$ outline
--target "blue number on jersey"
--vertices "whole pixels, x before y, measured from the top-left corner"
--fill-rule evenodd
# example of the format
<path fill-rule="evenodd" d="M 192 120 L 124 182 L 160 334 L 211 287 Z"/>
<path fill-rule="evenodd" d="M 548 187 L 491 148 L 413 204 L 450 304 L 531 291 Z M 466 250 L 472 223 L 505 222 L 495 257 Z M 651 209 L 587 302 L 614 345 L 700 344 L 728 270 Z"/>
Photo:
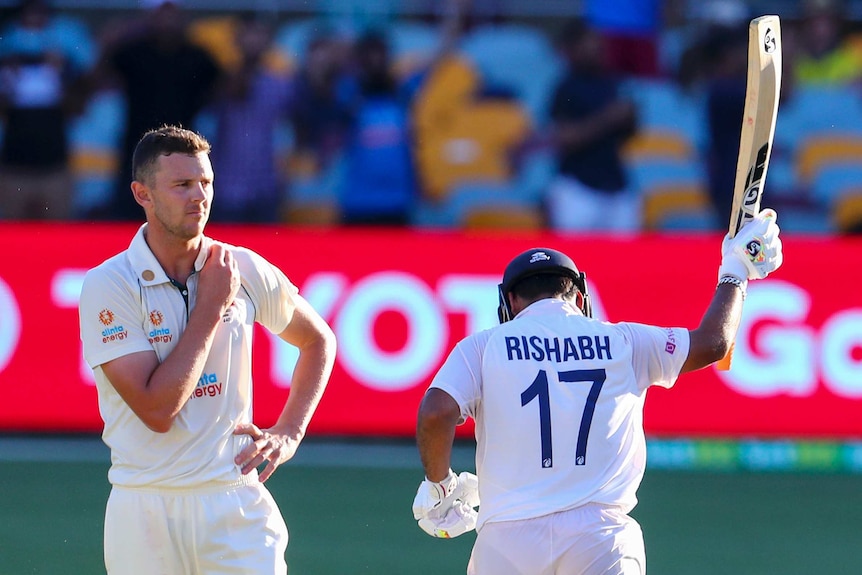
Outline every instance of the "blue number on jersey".
<path fill-rule="evenodd" d="M 593 416 L 600 391 L 606 379 L 606 369 L 593 369 L 591 370 L 571 370 L 557 373 L 558 379 L 561 383 L 591 383 L 591 387 L 586 400 L 577 440 L 575 456 L 575 465 L 586 465 L 586 447 Z M 541 446 L 541 463 L 543 468 L 553 468 L 553 454 L 549 388 L 546 370 L 540 370 L 532 383 L 521 395 L 521 405 L 525 406 L 538 397 Z"/>

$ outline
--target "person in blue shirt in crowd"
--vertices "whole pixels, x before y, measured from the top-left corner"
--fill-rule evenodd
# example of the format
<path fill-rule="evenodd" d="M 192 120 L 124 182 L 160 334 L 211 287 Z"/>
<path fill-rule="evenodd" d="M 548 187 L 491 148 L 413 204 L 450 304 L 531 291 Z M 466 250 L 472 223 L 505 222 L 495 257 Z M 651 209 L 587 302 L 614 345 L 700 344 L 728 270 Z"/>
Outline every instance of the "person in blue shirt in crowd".
<path fill-rule="evenodd" d="M 22 0 L 15 9 L 9 22 L 0 29 L 0 121 L 4 126 L 0 158 L 0 218 L 15 219 L 69 219 L 74 213 L 73 183 L 70 162 L 70 124 L 73 117 L 84 110 L 86 102 L 82 79 L 95 63 L 96 49 L 89 30 L 82 22 L 70 17 L 58 15 L 46 0 Z"/>
<path fill-rule="evenodd" d="M 385 36 L 378 31 L 368 31 L 354 45 L 357 93 L 355 98 L 351 128 L 345 151 L 346 172 L 339 198 L 341 222 L 347 225 L 409 225 L 418 190 L 411 155 L 411 133 L 407 90 L 400 88 L 392 72 L 389 48 Z"/>

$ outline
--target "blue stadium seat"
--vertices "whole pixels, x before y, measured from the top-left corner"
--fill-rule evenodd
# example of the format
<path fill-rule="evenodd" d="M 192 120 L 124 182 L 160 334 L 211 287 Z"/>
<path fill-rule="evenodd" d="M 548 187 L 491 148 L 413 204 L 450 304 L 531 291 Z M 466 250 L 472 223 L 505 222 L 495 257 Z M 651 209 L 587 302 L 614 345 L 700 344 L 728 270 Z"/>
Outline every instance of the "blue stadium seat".
<path fill-rule="evenodd" d="M 118 154 L 125 124 L 125 97 L 118 91 L 103 91 L 97 93 L 90 99 L 84 112 L 70 123 L 69 135 L 71 152 L 71 162 L 74 180 L 74 209 L 76 213 L 82 214 L 106 204 L 114 193 L 115 181 L 117 170 Z"/>
<path fill-rule="evenodd" d="M 787 98 L 779 102 L 779 113 L 776 128 L 776 139 L 798 142 L 813 134 L 835 131 L 862 135 L 862 103 L 857 92 L 853 88 L 842 86 L 799 86 L 794 89 Z"/>
<path fill-rule="evenodd" d="M 305 58 L 309 42 L 317 36 L 325 33 L 344 38 L 352 38 L 355 34 L 355 28 L 348 23 L 336 22 L 318 18 L 308 18 L 299 20 L 290 21 L 282 25 L 276 32 L 273 39 L 273 45 L 287 60 L 289 70 L 294 71 L 300 68 Z"/>
<path fill-rule="evenodd" d="M 839 198 L 852 190 L 862 190 L 862 157 L 859 162 L 834 164 L 821 170 L 814 179 L 810 187 L 812 200 L 825 207 L 830 207 Z"/>
<path fill-rule="evenodd" d="M 465 182 L 453 187 L 447 199 L 456 226 L 466 228 L 537 229 L 543 227 L 542 205 L 534 198 L 522 194 L 523 190 L 516 185 L 493 182 Z"/>
<path fill-rule="evenodd" d="M 705 150 L 708 136 L 706 129 L 705 104 L 704 95 L 698 92 L 687 92 L 670 80 L 658 79 L 630 78 L 624 85 L 624 93 L 635 102 L 638 114 L 639 130 L 646 132 L 656 131 L 676 134 L 695 150 Z"/>
<path fill-rule="evenodd" d="M 427 63 L 439 48 L 441 38 L 438 30 L 435 26 L 423 23 L 404 21 L 395 21 L 388 28 L 388 36 L 392 59 L 403 74 L 411 71 L 421 64 Z"/>
<path fill-rule="evenodd" d="M 481 26 L 470 32 L 462 41 L 460 51 L 475 64 L 485 82 L 493 87 L 513 90 L 528 112 L 536 125 L 544 125 L 548 118 L 548 107 L 554 86 L 563 69 L 563 65 L 545 34 L 539 30 L 526 25 L 507 24 Z"/>

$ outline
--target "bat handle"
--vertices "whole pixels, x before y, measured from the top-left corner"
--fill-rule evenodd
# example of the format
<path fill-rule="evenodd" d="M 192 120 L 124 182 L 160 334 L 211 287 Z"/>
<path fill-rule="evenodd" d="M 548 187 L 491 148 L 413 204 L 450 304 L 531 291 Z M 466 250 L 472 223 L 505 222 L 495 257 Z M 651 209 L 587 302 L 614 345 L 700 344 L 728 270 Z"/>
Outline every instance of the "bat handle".
<path fill-rule="evenodd" d="M 716 369 L 720 371 L 728 371 L 731 367 L 733 351 L 734 351 L 735 342 L 732 342 L 730 348 L 725 356 L 720 360 L 716 364 Z"/>

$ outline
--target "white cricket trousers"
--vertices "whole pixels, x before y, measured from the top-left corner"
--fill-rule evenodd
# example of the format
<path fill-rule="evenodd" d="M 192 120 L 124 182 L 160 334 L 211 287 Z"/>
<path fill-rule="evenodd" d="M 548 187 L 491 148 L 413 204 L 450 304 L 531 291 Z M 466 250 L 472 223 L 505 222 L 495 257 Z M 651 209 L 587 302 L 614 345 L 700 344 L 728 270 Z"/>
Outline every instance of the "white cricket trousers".
<path fill-rule="evenodd" d="M 646 575 L 646 562 L 642 531 L 638 523 L 620 509 L 593 504 L 532 519 L 486 523 L 478 533 L 467 569 L 468 575 Z"/>
<path fill-rule="evenodd" d="M 222 484 L 190 489 L 159 489 L 112 487 L 106 509 L 104 540 L 104 554 L 107 573 L 113 575 L 287 575 L 285 553 L 288 540 L 287 527 L 272 495 L 257 479 L 245 478 L 233 485 Z"/>
<path fill-rule="evenodd" d="M 545 198 L 549 225 L 554 231 L 589 231 L 636 232 L 642 228 L 642 198 L 633 188 L 615 193 L 607 193 L 591 189 L 573 178 L 565 176 L 559 176 L 552 181 L 547 190 Z"/>

